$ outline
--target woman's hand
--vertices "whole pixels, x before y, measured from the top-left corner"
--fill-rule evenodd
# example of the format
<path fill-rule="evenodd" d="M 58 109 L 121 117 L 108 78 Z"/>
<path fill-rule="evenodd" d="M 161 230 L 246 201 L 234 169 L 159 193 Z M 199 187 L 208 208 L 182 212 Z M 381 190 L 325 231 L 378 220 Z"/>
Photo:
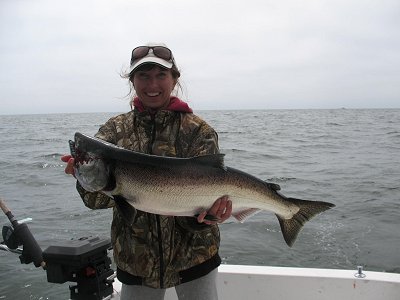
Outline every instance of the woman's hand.
<path fill-rule="evenodd" d="M 62 161 L 67 163 L 66 167 L 65 168 L 65 173 L 68 174 L 73 175 L 75 178 L 74 173 L 74 158 L 70 155 L 65 155 L 61 157 L 61 159 Z"/>
<path fill-rule="evenodd" d="M 198 222 L 200 223 L 204 223 L 210 225 L 214 225 L 218 223 L 221 223 L 228 219 L 231 215 L 232 211 L 232 204 L 231 200 L 229 200 L 228 196 L 223 196 L 215 201 L 211 208 L 207 211 L 202 212 L 197 218 Z M 205 219 L 206 215 L 210 215 L 214 216 L 219 220 L 217 221 L 212 221 Z"/>

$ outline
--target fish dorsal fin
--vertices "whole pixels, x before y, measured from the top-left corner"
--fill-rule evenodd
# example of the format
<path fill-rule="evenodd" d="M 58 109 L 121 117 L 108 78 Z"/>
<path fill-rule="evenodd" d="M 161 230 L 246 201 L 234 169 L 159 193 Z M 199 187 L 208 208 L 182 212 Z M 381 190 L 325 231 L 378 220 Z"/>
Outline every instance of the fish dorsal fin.
<path fill-rule="evenodd" d="M 226 169 L 226 168 L 224 164 L 224 158 L 225 154 L 210 154 L 208 155 L 198 156 L 191 158 L 192 161 L 202 165 L 211 166 L 217 168 Z"/>

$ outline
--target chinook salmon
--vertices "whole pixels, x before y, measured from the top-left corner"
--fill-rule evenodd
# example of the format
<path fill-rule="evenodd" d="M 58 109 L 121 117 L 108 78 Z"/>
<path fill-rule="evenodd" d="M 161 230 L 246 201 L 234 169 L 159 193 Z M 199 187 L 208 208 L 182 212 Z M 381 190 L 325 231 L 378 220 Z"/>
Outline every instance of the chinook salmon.
<path fill-rule="evenodd" d="M 232 202 L 232 216 L 241 222 L 262 210 L 272 211 L 277 216 L 286 243 L 291 247 L 304 224 L 314 216 L 335 206 L 328 202 L 303 200 L 286 197 L 278 192 L 279 185 L 266 182 L 239 170 L 225 166 L 223 154 L 208 155 L 189 158 L 164 157 L 140 153 L 125 149 L 96 138 L 76 133 L 74 142 L 70 141 L 71 154 L 76 159 L 74 168 L 75 176 L 84 189 L 93 192 L 101 191 L 113 197 L 124 215 L 130 210 L 134 211 L 132 207 L 149 213 L 174 216 L 195 216 L 211 207 L 215 200 L 222 196 L 227 195 Z"/>

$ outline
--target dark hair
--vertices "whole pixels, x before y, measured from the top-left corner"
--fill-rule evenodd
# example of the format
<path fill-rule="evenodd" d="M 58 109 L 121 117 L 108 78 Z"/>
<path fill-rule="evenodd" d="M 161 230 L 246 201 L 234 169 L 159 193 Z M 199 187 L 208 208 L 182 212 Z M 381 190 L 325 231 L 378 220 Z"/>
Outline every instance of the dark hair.
<path fill-rule="evenodd" d="M 181 74 L 177 67 L 174 63 L 171 69 L 166 68 L 160 65 L 152 63 L 145 63 L 140 66 L 131 72 L 130 73 L 126 73 L 121 75 L 122 78 L 129 79 L 130 90 L 127 96 L 131 96 L 131 102 L 135 96 L 133 82 L 134 77 L 137 72 L 142 71 L 149 71 L 155 68 L 155 67 L 159 67 L 160 69 L 165 71 L 170 70 L 173 78 L 176 80 L 176 85 L 178 89 L 176 90 L 180 90 L 183 94 L 183 89 L 181 84 L 179 80 Z"/>

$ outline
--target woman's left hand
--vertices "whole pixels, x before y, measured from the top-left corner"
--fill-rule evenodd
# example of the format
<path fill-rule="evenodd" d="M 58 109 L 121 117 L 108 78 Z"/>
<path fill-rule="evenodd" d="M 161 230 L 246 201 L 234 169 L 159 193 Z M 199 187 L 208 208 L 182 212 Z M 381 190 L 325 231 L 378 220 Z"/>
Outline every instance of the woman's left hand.
<path fill-rule="evenodd" d="M 197 218 L 198 222 L 200 223 L 204 223 L 210 225 L 214 225 L 218 223 L 221 223 L 228 219 L 231 215 L 232 211 L 232 202 L 233 201 L 229 200 L 228 196 L 223 196 L 215 201 L 211 208 L 207 211 L 202 212 Z M 214 216 L 219 220 L 217 221 L 212 221 L 205 219 L 206 215 L 210 215 Z"/>

